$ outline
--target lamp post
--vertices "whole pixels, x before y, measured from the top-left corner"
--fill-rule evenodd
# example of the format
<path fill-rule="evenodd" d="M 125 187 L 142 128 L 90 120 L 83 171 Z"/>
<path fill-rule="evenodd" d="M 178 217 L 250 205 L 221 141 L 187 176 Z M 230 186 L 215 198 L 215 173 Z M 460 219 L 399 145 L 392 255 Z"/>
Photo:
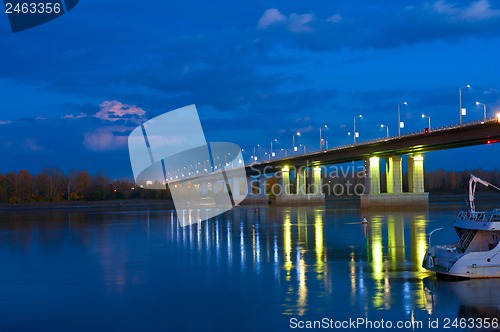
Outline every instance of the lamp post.
<path fill-rule="evenodd" d="M 275 153 L 273 153 L 273 142 L 276 142 L 277 144 L 278 140 L 276 139 L 272 140 L 271 139 L 270 146 L 270 159 L 275 156 Z"/>
<path fill-rule="evenodd" d="M 387 125 L 381 124 L 380 127 L 382 128 L 386 128 L 386 136 L 388 139 L 389 135 L 389 129 Z"/>
<path fill-rule="evenodd" d="M 476 101 L 476 105 L 483 105 L 483 122 L 486 122 L 486 106 L 485 104 L 478 101 Z"/>
<path fill-rule="evenodd" d="M 253 158 L 255 162 L 257 161 L 256 150 L 256 146 L 254 146 L 254 151 Z M 261 145 L 257 144 L 257 148 L 258 147 Z"/>
<path fill-rule="evenodd" d="M 431 120 L 430 116 L 423 114 L 422 113 L 422 118 L 428 118 L 428 130 L 432 129 L 431 128 Z"/>
<path fill-rule="evenodd" d="M 320 144 L 320 152 L 322 149 L 323 144 L 322 133 L 322 129 L 324 128 L 328 128 L 327 125 L 323 125 L 325 126 L 319 128 L 319 132 Z"/>
<path fill-rule="evenodd" d="M 359 135 L 356 130 L 356 118 L 362 118 L 362 115 L 359 115 L 354 117 L 354 126 L 353 130 L 354 129 L 353 133 L 354 139 L 354 144 L 356 144 L 356 139 L 358 135 L 359 137 Z"/>
<path fill-rule="evenodd" d="M 285 158 L 287 158 L 287 150 L 283 148 L 281 148 L 281 151 L 284 151 Z"/>
<path fill-rule="evenodd" d="M 401 110 L 400 110 L 402 105 L 408 105 L 408 104 L 405 100 L 405 102 L 398 104 L 398 137 L 400 137 L 400 130 L 402 126 L 401 119 Z"/>
<path fill-rule="evenodd" d="M 295 134 L 293 134 L 292 137 L 292 150 L 294 155 L 297 150 L 296 146 L 295 145 Z M 300 132 L 297 132 L 296 135 L 299 136 L 300 136 Z"/>
<path fill-rule="evenodd" d="M 464 108 L 462 108 L 462 89 L 465 88 L 470 88 L 470 85 L 468 84 L 464 86 L 459 88 L 459 98 L 460 116 L 460 126 L 462 126 L 462 116 L 465 115 L 466 111 L 466 109 Z"/>

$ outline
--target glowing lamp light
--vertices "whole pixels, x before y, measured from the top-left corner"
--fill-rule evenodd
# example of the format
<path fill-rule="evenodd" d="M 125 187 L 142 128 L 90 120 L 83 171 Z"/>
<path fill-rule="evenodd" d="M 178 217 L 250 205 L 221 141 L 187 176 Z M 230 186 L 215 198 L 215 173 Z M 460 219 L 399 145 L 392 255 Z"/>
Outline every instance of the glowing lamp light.
<path fill-rule="evenodd" d="M 500 123 L 500 113 L 497 113 L 496 118 L 497 116 L 497 122 Z"/>

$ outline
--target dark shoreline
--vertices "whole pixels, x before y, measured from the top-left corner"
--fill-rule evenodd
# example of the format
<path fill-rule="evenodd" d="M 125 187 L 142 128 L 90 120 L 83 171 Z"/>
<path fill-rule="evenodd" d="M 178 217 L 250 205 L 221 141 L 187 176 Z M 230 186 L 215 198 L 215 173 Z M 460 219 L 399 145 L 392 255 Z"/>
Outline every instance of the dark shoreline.
<path fill-rule="evenodd" d="M 88 201 L 75 201 L 53 202 L 39 202 L 15 204 L 0 204 L 0 211 L 33 210 L 71 209 L 109 208 L 126 208 L 149 207 L 161 207 L 167 209 L 174 209 L 175 207 L 172 200 L 148 199 L 124 199 L 122 200 Z M 431 193 L 429 196 L 429 204 L 447 202 L 463 202 L 468 198 L 467 194 L 447 193 Z M 326 201 L 331 202 L 336 199 L 337 202 L 354 203 L 359 202 L 359 197 L 335 196 L 327 196 Z M 498 194 L 494 193 L 477 193 L 476 198 L 480 200 L 490 201 L 491 200 L 498 200 Z"/>
<path fill-rule="evenodd" d="M 169 200 L 149 199 L 128 199 L 124 200 L 89 201 L 76 201 L 54 202 L 40 202 L 16 204 L 0 204 L 0 211 L 31 210 L 40 210 L 63 209 L 78 209 L 101 208 L 123 208 L 146 207 L 162 207 L 168 209 L 173 209 L 174 207 L 173 201 Z"/>

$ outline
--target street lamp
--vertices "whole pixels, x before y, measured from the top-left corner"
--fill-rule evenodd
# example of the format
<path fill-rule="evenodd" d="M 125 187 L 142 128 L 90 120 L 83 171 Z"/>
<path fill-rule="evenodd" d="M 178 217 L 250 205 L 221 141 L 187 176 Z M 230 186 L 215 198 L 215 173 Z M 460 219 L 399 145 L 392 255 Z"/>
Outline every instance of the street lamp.
<path fill-rule="evenodd" d="M 275 139 L 271 141 L 270 146 L 270 159 L 275 156 L 275 153 L 273 151 L 273 142 L 276 142 L 277 144 L 278 140 L 276 139 Z"/>
<path fill-rule="evenodd" d="M 403 128 L 404 128 L 404 122 L 401 122 L 401 111 L 400 109 L 402 105 L 408 105 L 408 104 L 405 100 L 405 102 L 398 104 L 398 137 L 400 137 L 400 129 Z"/>
<path fill-rule="evenodd" d="M 285 158 L 287 158 L 287 150 L 283 148 L 281 148 L 281 151 L 284 151 Z"/>
<path fill-rule="evenodd" d="M 483 118 L 484 120 L 482 121 L 486 122 L 486 106 L 485 104 L 478 101 L 476 101 L 476 105 L 483 105 L 483 113 L 484 113 Z"/>
<path fill-rule="evenodd" d="M 386 136 L 388 139 L 389 135 L 389 129 L 387 125 L 381 124 L 380 127 L 382 128 L 386 128 Z"/>
<path fill-rule="evenodd" d="M 306 145 L 304 144 L 299 144 L 299 146 L 303 146 L 303 153 L 306 154 Z"/>
<path fill-rule="evenodd" d="M 356 118 L 362 118 L 362 115 L 359 115 L 354 117 L 354 131 L 353 129 L 354 144 L 356 144 L 356 139 L 359 135 L 359 134 L 356 130 Z"/>
<path fill-rule="evenodd" d="M 465 115 L 466 115 L 466 109 L 464 108 L 462 108 L 462 89 L 465 88 L 470 88 L 470 86 L 468 83 L 467 85 L 459 88 L 459 97 L 460 115 L 460 126 L 462 126 L 462 116 Z"/>
<path fill-rule="evenodd" d="M 422 118 L 428 118 L 428 130 L 432 129 L 431 128 L 431 120 L 430 116 L 423 114 L 422 113 Z"/>
<path fill-rule="evenodd" d="M 292 135 L 292 147 L 293 153 L 294 155 L 297 150 L 297 147 L 295 145 L 295 135 L 299 136 L 301 135 L 300 132 L 296 132 L 298 133 Z"/>
<path fill-rule="evenodd" d="M 323 125 L 325 126 L 319 128 L 320 145 L 320 152 L 322 149 L 323 144 L 322 133 L 322 129 L 324 128 L 328 128 L 327 125 Z"/>
<path fill-rule="evenodd" d="M 255 162 L 257 161 L 256 150 L 256 146 L 254 146 L 254 151 L 253 158 Z M 258 145 L 257 143 L 257 147 L 260 147 L 259 143 Z"/>

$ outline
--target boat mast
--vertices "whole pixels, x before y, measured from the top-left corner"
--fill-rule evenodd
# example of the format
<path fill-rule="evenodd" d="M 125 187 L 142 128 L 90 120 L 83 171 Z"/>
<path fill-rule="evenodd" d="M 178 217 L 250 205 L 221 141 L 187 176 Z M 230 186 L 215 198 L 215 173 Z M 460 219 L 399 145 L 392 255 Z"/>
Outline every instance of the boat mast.
<path fill-rule="evenodd" d="M 485 186 L 494 190 L 498 192 L 500 192 L 500 188 L 484 180 L 483 180 L 476 176 L 472 174 L 470 174 L 469 187 L 469 206 L 470 212 L 475 212 L 474 197 L 475 192 L 476 188 L 476 185 L 478 182 Z"/>

